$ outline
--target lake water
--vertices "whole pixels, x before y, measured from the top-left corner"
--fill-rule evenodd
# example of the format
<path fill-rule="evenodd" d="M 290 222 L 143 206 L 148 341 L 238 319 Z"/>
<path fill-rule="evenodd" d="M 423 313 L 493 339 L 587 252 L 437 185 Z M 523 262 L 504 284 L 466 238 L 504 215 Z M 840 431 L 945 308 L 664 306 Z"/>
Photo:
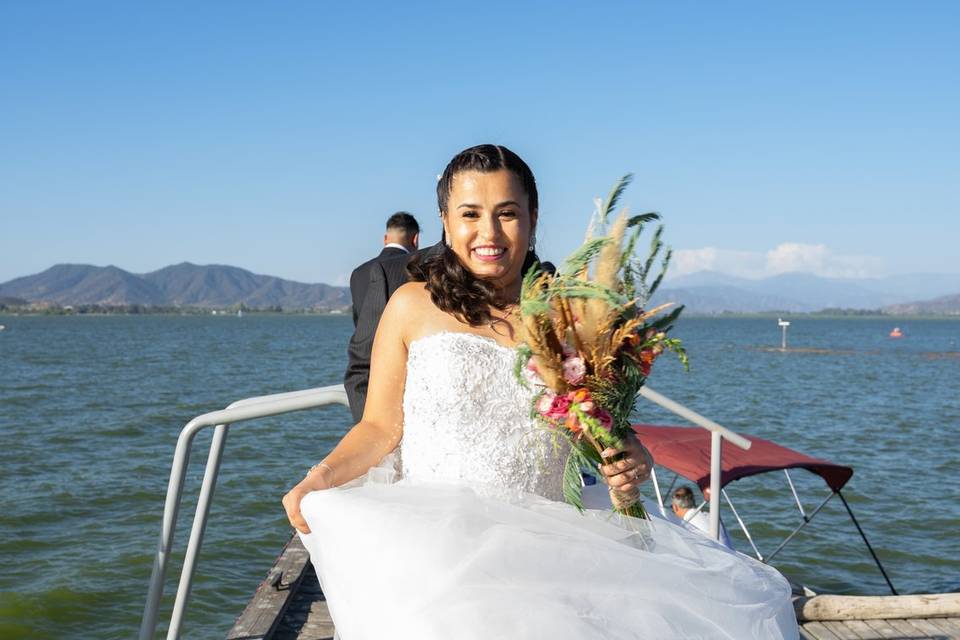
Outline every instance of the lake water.
<path fill-rule="evenodd" d="M 137 633 L 152 563 L 173 450 L 179 430 L 191 418 L 244 397 L 340 383 L 352 326 L 348 317 L 248 315 L 244 317 L 152 316 L 106 317 L 0 317 L 0 432 L 0 557 L 0 638 L 130 638 Z M 831 353 L 781 353 L 761 350 L 779 344 L 779 330 L 772 319 L 691 318 L 680 321 L 674 333 L 685 340 L 693 363 L 689 373 L 663 358 L 652 376 L 650 386 L 733 429 L 856 468 L 845 493 L 900 593 L 960 591 L 960 511 L 956 469 L 960 461 L 960 320 L 903 321 L 904 339 L 888 339 L 892 321 L 872 319 L 797 319 L 790 329 L 790 346 L 824 349 Z M 348 410 L 336 407 L 238 425 L 231 430 L 186 623 L 186 638 L 220 637 L 227 631 L 291 534 L 278 499 L 333 446 L 348 425 Z M 794 579 L 826 592 L 884 594 L 885 585 L 839 502 L 833 502 L 777 557 L 775 565 Z M 782 473 L 733 482 L 728 490 L 763 552 L 769 552 L 800 520 Z M 809 511 L 827 495 L 823 481 L 805 471 L 792 474 Z M 188 495 L 198 492 L 210 430 L 198 436 L 187 480 Z M 185 545 L 194 503 L 185 501 L 175 543 L 179 558 Z M 678 419 L 645 404 L 636 417 L 644 422 L 678 424 Z M 168 615 L 180 566 L 169 571 L 161 629 Z M 728 510 L 722 516 L 742 551 L 750 551 Z"/>

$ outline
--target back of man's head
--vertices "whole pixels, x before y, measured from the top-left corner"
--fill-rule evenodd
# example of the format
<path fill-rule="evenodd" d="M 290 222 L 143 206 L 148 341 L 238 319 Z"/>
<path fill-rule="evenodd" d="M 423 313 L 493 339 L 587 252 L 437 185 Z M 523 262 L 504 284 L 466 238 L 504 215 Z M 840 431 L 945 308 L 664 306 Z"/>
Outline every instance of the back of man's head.
<path fill-rule="evenodd" d="M 420 227 L 414 216 L 408 212 L 400 211 L 390 216 L 387 221 L 386 226 L 386 232 L 384 238 L 384 244 L 394 243 L 402 245 L 412 252 L 418 248 Z"/>
<path fill-rule="evenodd" d="M 682 486 L 673 491 L 672 504 L 675 510 L 685 511 L 688 509 L 694 508 L 695 504 L 694 494 L 690 488 L 686 486 Z"/>

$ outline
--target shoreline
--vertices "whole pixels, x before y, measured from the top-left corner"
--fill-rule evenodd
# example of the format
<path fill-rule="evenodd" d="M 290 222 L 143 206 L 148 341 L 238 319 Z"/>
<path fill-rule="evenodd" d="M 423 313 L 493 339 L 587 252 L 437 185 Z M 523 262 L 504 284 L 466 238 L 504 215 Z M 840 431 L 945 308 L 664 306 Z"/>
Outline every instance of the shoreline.
<path fill-rule="evenodd" d="M 170 316 L 183 317 L 187 316 L 206 317 L 236 317 L 239 310 L 243 315 L 268 316 L 339 316 L 350 317 L 350 309 L 344 310 L 266 310 L 246 309 L 190 308 L 188 309 L 176 309 L 98 310 L 94 311 L 55 309 L 42 309 L 20 310 L 0 309 L 0 317 L 79 317 L 152 316 Z"/>
<path fill-rule="evenodd" d="M 886 320 L 892 322 L 902 322 L 922 320 L 945 320 L 960 321 L 960 314 L 937 314 L 893 315 L 878 313 L 856 313 L 846 314 L 811 312 L 730 312 L 712 313 L 684 312 L 677 322 L 687 319 L 777 319 L 781 318 L 811 320 Z M 107 310 L 101 309 L 96 311 L 56 309 L 0 309 L 0 317 L 68 317 L 161 316 L 236 317 L 239 309 L 203 308 L 166 309 L 125 309 Z M 328 310 L 294 309 L 287 310 L 251 309 L 240 309 L 244 315 L 267 316 L 317 316 L 350 317 L 350 310 Z"/>

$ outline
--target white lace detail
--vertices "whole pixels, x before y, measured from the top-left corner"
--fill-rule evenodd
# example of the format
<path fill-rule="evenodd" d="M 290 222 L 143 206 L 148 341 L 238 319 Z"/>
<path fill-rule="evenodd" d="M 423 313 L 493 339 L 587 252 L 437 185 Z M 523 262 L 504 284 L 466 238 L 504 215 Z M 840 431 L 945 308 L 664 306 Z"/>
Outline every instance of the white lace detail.
<path fill-rule="evenodd" d="M 410 343 L 403 406 L 405 419 L 403 440 L 400 446 L 403 476 L 410 479 L 464 482 L 479 490 L 486 489 L 508 494 L 517 491 L 533 493 L 554 500 L 562 500 L 562 473 L 568 449 L 563 439 L 536 425 L 530 414 L 534 387 L 524 388 L 514 377 L 515 351 L 489 338 L 460 332 L 439 332 Z"/>

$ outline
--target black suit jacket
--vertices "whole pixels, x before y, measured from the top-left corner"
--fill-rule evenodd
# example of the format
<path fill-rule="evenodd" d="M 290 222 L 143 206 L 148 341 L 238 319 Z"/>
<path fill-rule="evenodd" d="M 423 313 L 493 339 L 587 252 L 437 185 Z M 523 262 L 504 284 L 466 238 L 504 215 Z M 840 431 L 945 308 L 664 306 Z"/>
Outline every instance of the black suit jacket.
<path fill-rule="evenodd" d="M 348 366 L 343 380 L 354 422 L 359 422 L 362 418 L 367 392 L 372 346 L 378 324 L 390 296 L 407 281 L 406 266 L 413 255 L 404 254 L 371 261 L 357 268 L 367 266 L 368 279 L 364 287 L 364 293 L 360 305 L 354 305 L 355 331 L 348 344 Z M 416 253 L 433 252 L 442 252 L 445 248 L 441 242 Z M 353 276 L 351 276 L 351 291 L 354 291 Z"/>
<path fill-rule="evenodd" d="M 370 266 L 370 276 L 359 311 L 355 310 L 355 331 L 349 342 L 348 351 L 348 365 L 345 375 L 344 384 L 355 424 L 362 418 L 367 392 L 372 346 L 378 324 L 388 300 L 399 287 L 407 281 L 406 266 L 413 255 L 403 255 L 376 261 Z M 417 252 L 433 255 L 446 249 L 442 242 Z M 556 270 L 550 262 L 542 263 L 541 268 L 552 273 Z"/>
<path fill-rule="evenodd" d="M 401 256 L 406 256 L 409 254 L 402 249 L 395 247 L 385 247 L 378 256 L 362 264 L 352 271 L 350 278 L 350 289 L 352 301 L 352 305 L 353 321 L 356 328 L 357 325 L 359 312 L 367 292 L 371 274 L 376 264 L 385 260 Z"/>

